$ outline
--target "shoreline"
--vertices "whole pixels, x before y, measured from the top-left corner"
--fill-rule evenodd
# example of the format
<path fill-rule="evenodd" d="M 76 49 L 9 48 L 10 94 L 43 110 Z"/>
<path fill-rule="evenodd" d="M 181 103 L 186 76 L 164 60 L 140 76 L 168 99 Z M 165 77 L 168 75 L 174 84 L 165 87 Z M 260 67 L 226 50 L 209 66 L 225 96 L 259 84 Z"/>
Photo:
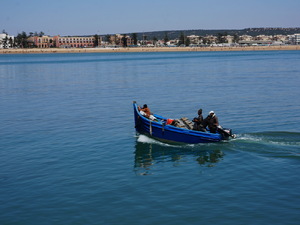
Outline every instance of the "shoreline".
<path fill-rule="evenodd" d="M 125 48 L 119 47 L 121 48 L 56 48 L 40 49 L 36 48 L 26 49 L 0 49 L 0 54 L 37 54 L 48 53 L 46 54 L 53 53 L 105 53 L 142 52 L 199 52 L 222 51 L 268 51 L 291 50 L 300 50 L 300 45 L 288 45 L 286 46 L 256 46 L 234 47 L 145 47 Z"/>

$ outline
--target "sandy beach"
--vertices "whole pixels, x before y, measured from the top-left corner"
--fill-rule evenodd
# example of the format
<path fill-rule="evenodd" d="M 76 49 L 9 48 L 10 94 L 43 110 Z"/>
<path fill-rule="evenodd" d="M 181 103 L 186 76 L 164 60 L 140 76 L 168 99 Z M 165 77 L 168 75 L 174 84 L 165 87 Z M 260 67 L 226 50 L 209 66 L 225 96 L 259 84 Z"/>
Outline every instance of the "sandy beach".
<path fill-rule="evenodd" d="M 128 52 L 172 52 L 205 51 L 257 51 L 292 50 L 300 50 L 300 45 L 288 45 L 286 46 L 257 46 L 235 47 L 148 47 L 126 48 L 57 48 L 39 49 L 35 48 L 27 49 L 0 49 L 0 54 L 30 54 L 39 53 L 37 54 L 44 53 L 105 53 Z"/>

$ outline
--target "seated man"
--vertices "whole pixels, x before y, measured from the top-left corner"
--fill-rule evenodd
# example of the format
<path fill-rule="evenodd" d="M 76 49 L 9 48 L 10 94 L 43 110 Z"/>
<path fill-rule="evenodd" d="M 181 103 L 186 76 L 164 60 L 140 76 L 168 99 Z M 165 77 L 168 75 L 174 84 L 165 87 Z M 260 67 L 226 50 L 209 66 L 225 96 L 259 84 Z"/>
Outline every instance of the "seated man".
<path fill-rule="evenodd" d="M 218 117 L 215 115 L 214 111 L 210 111 L 209 115 L 206 117 L 205 122 L 207 125 L 211 133 L 216 133 L 217 130 L 219 125 Z"/>
<path fill-rule="evenodd" d="M 148 104 L 144 104 L 142 109 L 139 105 L 138 107 L 138 111 L 139 110 L 141 114 L 148 118 L 149 118 L 151 114 L 150 110 L 147 105 Z"/>
<path fill-rule="evenodd" d="M 141 107 L 140 109 L 140 106 L 138 106 L 138 109 L 142 115 L 150 119 L 151 120 L 155 120 L 156 118 L 152 115 L 150 110 L 147 105 L 148 104 L 144 104 L 142 109 Z"/>
<path fill-rule="evenodd" d="M 206 131 L 203 125 L 204 120 L 203 119 L 202 113 L 202 109 L 199 109 L 198 112 L 198 117 L 195 117 L 193 120 L 194 124 L 193 126 L 193 130 L 201 131 L 205 132 Z"/>

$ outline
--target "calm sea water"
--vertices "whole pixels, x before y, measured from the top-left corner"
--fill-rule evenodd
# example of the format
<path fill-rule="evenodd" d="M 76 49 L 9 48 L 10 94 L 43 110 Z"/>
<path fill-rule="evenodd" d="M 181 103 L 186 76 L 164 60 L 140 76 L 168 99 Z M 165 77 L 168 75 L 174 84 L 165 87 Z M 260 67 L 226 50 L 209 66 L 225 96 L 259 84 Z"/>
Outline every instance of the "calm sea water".
<path fill-rule="evenodd" d="M 69 54 L 0 55 L 0 224 L 28 224 L 32 225 L 55 224 L 128 224 L 132 225 L 175 224 L 299 224 L 300 218 L 300 87 L 300 51 L 267 51 L 263 52 L 220 52 Z M 168 145 L 135 133 L 132 103 L 133 99 L 141 105 L 147 103 L 152 112 L 172 118 L 195 117 L 198 109 L 202 108 L 205 116 L 211 109 L 215 111 L 222 125 L 233 129 L 238 139 L 216 144 L 182 145 Z"/>

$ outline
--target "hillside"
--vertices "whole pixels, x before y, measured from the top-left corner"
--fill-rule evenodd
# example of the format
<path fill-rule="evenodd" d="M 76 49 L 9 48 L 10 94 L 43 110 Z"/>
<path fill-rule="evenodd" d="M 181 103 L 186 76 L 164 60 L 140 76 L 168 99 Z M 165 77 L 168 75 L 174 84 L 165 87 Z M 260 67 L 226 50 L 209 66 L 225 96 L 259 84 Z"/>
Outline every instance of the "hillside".
<path fill-rule="evenodd" d="M 144 38 L 150 40 L 155 37 L 158 39 L 163 39 L 167 33 L 169 39 L 174 39 L 179 37 L 182 32 L 183 32 L 185 36 L 195 35 L 202 36 L 212 35 L 216 35 L 219 33 L 225 34 L 232 35 L 236 34 L 240 36 L 243 35 L 257 36 L 258 35 L 291 35 L 296 33 L 300 33 L 300 28 L 248 28 L 244 29 L 234 29 L 212 30 L 197 29 L 193 30 L 184 30 L 162 31 L 157 31 L 149 32 L 137 33 L 138 37 L 139 40 L 143 39 L 143 35 L 146 37 Z"/>

